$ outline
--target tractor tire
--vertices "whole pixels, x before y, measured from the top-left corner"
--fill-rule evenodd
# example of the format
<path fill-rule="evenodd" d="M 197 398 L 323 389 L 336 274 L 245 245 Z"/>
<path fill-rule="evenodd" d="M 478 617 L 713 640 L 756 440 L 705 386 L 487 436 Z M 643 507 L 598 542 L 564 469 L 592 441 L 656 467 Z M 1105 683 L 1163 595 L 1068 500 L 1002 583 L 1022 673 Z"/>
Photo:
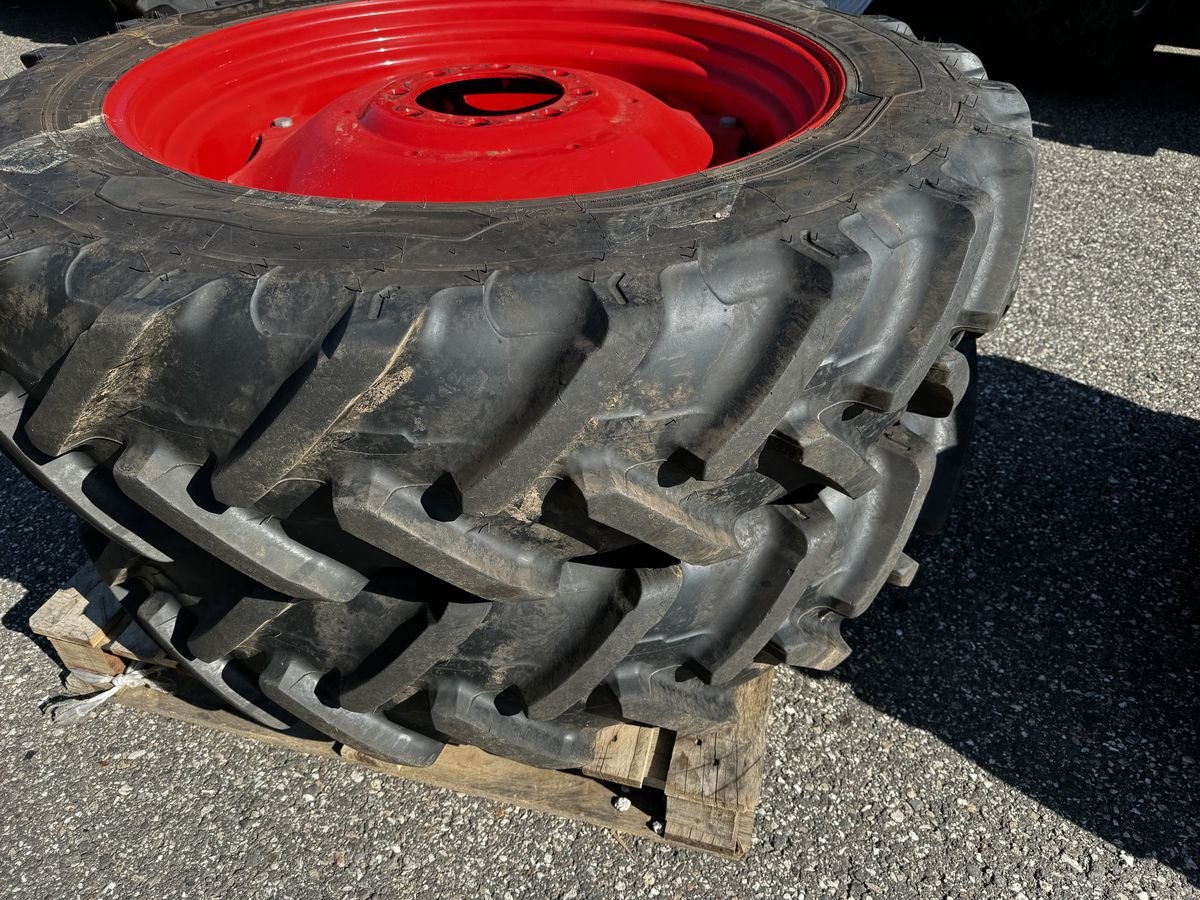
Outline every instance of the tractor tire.
<path fill-rule="evenodd" d="M 769 663 L 828 669 L 848 655 L 840 624 L 862 613 L 885 583 L 907 584 L 917 566 L 902 551 L 922 512 L 943 520 L 964 458 L 973 410 L 974 340 L 998 325 L 1011 300 L 1031 209 L 1036 155 L 1026 103 L 1013 87 L 989 80 L 976 57 L 959 47 L 921 43 L 897 21 L 846 15 L 794 0 L 743 0 L 727 7 L 815 39 L 845 69 L 845 96 L 825 124 L 742 159 L 672 180 L 601 194 L 471 203 L 368 202 L 260 192 L 183 173 L 145 158 L 114 137 L 101 108 L 121 73 L 189 39 L 321 4 L 254 0 L 121 31 L 54 56 L 0 85 L 0 443 L 12 458 L 95 529 L 91 553 L 135 617 L 187 669 L 233 707 L 275 729 L 307 725 L 381 759 L 426 766 L 447 742 L 467 743 L 535 765 L 570 769 L 590 758 L 597 727 L 625 721 L 701 733 L 731 719 L 733 689 Z M 725 0 L 687 9 L 724 10 Z"/>
<path fill-rule="evenodd" d="M 967 44 L 981 56 L 992 71 L 1006 78 L 1047 82 L 1057 88 L 1075 90 L 1110 90 L 1121 85 L 1149 55 L 1173 14 L 1173 0 L 1006 0 L 1002 2 L 961 2 L 957 0 L 877 0 L 870 8 L 883 14 L 902 16 L 921 37 L 951 40 Z M 1069 73 L 1069 81 L 1064 81 L 1063 73 Z"/>

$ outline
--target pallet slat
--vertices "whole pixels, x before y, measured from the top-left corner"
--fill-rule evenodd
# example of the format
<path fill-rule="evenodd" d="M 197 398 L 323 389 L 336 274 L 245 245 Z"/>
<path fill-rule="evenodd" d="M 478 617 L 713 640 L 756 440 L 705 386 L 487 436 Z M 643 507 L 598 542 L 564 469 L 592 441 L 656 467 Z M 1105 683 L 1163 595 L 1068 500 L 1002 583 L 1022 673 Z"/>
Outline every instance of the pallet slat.
<path fill-rule="evenodd" d="M 89 565 L 81 568 L 64 587 L 51 596 L 30 618 L 32 632 L 47 637 L 66 669 L 108 675 L 118 674 L 125 669 L 125 662 L 107 653 L 103 648 L 109 633 L 129 620 L 112 591 L 101 582 L 93 567 Z"/>
<path fill-rule="evenodd" d="M 650 771 L 657 745 L 661 737 L 660 729 L 627 725 L 616 725 L 601 730 L 597 738 L 594 759 L 589 765 L 582 767 L 583 775 L 631 787 L 642 787 Z"/>
<path fill-rule="evenodd" d="M 735 689 L 736 718 L 733 722 L 700 736 L 676 736 L 665 789 L 667 800 L 666 836 L 691 846 L 720 847 L 733 854 L 748 852 L 755 810 L 760 797 L 768 715 L 773 670 L 768 668 Z"/>

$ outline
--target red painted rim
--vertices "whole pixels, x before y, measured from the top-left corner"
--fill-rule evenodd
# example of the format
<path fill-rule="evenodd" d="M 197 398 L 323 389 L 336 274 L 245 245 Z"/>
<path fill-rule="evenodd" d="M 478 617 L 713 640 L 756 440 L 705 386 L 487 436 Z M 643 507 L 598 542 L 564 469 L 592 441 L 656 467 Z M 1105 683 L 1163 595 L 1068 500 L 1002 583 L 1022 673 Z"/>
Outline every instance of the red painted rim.
<path fill-rule="evenodd" d="M 354 0 L 252 19 L 183 42 L 138 64 L 116 82 L 103 104 L 108 127 L 128 148 L 170 168 L 243 187 L 313 196 L 374 201 L 471 202 L 531 199 L 628 189 L 686 176 L 758 153 L 827 121 L 843 98 L 846 76 L 832 54 L 814 40 L 779 25 L 737 12 L 659 0 L 562 0 L 549 9 L 542 0 Z"/>

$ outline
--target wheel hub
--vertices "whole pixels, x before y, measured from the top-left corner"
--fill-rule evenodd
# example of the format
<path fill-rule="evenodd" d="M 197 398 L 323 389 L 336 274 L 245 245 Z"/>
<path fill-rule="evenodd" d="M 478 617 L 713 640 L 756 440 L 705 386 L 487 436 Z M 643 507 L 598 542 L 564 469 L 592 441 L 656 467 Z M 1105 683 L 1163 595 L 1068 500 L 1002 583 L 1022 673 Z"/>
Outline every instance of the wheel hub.
<path fill-rule="evenodd" d="M 246 165 L 225 178 L 232 184 L 291 193 L 333 197 L 347 191 L 353 196 L 400 195 L 410 184 L 438 185 L 438 200 L 457 201 L 518 196 L 534 188 L 547 195 L 602 191 L 642 181 L 662 181 L 705 169 L 713 155 L 714 142 L 695 117 L 671 107 L 628 82 L 598 73 L 503 63 L 448 67 L 410 74 L 345 94 L 310 117 L 288 116 L 292 126 L 264 128 L 262 140 Z"/>

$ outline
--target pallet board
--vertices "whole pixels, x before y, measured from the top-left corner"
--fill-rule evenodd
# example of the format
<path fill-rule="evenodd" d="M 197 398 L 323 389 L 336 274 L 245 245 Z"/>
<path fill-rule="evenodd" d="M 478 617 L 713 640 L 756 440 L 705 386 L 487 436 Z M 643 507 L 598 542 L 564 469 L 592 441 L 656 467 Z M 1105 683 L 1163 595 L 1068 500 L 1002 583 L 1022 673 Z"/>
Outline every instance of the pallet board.
<path fill-rule="evenodd" d="M 467 746 L 448 745 L 433 765 L 420 769 L 381 761 L 299 726 L 288 732 L 275 732 L 219 706 L 211 694 L 180 671 L 169 671 L 167 694 L 143 688 L 124 688 L 113 699 L 126 706 L 300 753 L 356 764 L 395 777 L 547 813 L 732 859 L 740 859 L 750 850 L 755 812 L 760 794 L 773 669 L 766 668 L 735 690 L 737 715 L 732 723 L 697 736 L 655 728 L 618 724 L 599 731 L 593 759 L 578 772 L 538 769 Z M 47 638 L 68 672 L 84 672 L 110 676 L 122 673 L 130 660 L 174 670 L 174 662 L 139 628 L 89 564 L 32 615 L 31 630 Z M 615 800 L 628 797 L 630 809 L 618 811 Z"/>

